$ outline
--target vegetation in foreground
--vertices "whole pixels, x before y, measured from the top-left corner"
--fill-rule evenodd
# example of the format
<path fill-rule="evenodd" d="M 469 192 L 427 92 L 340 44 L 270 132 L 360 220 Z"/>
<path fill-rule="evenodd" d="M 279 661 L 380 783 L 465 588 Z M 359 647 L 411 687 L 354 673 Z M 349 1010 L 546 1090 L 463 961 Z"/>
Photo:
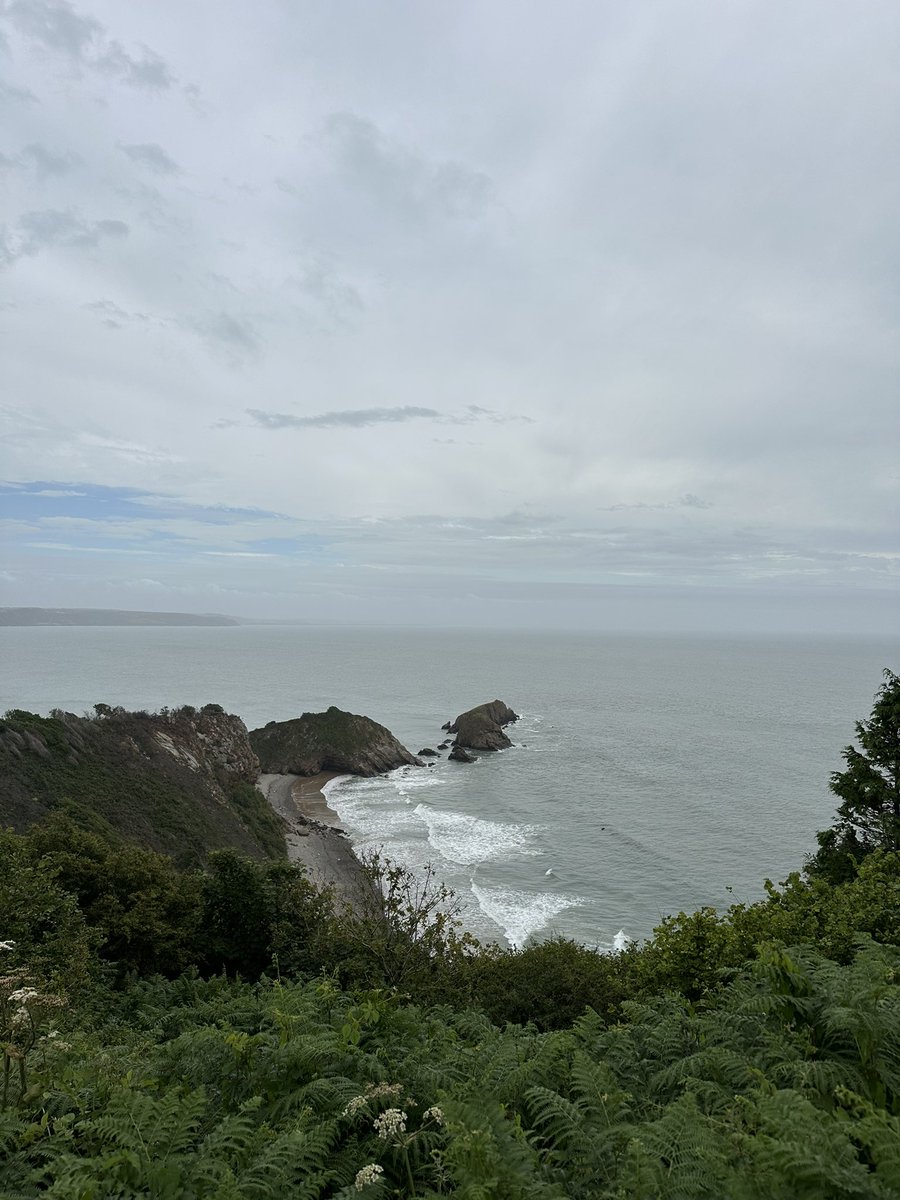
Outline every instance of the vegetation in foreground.
<path fill-rule="evenodd" d="M 0 1196 L 65 1198 L 412 1197 L 586 1197 L 887 1198 L 900 1194 L 900 861 L 896 823 L 900 769 L 900 680 L 889 674 L 832 784 L 842 806 L 809 866 L 755 904 L 673 917 L 645 945 L 608 957 L 560 939 L 514 952 L 479 946 L 458 931 L 446 893 L 435 883 L 423 889 L 392 864 L 372 863 L 386 898 L 380 914 L 337 914 L 294 867 L 218 852 L 204 869 L 180 870 L 165 856 L 85 831 L 60 814 L 24 834 L 6 833 L 0 844 L 0 1041 L 4 1047 L 0 1141 Z"/>

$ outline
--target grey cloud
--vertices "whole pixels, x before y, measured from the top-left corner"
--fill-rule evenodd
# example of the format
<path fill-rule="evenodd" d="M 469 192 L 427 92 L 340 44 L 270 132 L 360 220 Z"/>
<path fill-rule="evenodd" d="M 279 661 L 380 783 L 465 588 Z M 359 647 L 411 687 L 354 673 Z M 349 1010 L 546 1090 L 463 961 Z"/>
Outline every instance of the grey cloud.
<path fill-rule="evenodd" d="M 0 261 L 8 265 L 25 256 L 30 257 L 53 245 L 82 248 L 94 248 L 106 239 L 126 237 L 130 231 L 128 225 L 120 220 L 106 219 L 95 221 L 86 220 L 73 210 L 44 210 L 23 213 L 13 228 L 4 228 L 0 237 Z"/>
<path fill-rule="evenodd" d="M 463 415 L 457 418 L 457 423 L 466 424 L 481 420 L 496 424 L 519 423 L 534 424 L 533 419 L 522 414 L 504 414 L 476 405 L 467 405 Z"/>
<path fill-rule="evenodd" d="M 389 140 L 373 122 L 350 112 L 332 113 L 325 121 L 324 137 L 343 173 L 371 199 L 382 200 L 406 212 L 436 210 L 453 217 L 469 218 L 479 216 L 492 201 L 493 184 L 489 176 L 457 162 L 434 162 L 413 150 Z"/>
<path fill-rule="evenodd" d="M 5 7 L 4 14 L 21 35 L 45 49 L 64 55 L 76 67 L 95 71 L 116 78 L 129 85 L 154 90 L 168 89 L 175 81 L 170 69 L 162 58 L 147 46 L 140 46 L 140 57 L 132 56 L 118 40 L 108 38 L 102 24 L 94 18 L 82 15 L 66 0 L 14 0 Z"/>
<path fill-rule="evenodd" d="M 281 191 L 288 195 L 297 197 L 302 194 L 301 189 L 292 184 L 288 180 L 281 178 L 276 178 L 274 182 L 276 187 Z"/>
<path fill-rule="evenodd" d="M 120 143 L 118 149 L 132 161 L 158 175 L 176 175 L 181 173 L 180 167 L 158 143 L 125 144 Z"/>
<path fill-rule="evenodd" d="M 358 291 L 348 283 L 344 283 L 326 263 L 319 262 L 307 264 L 301 274 L 292 280 L 301 291 L 320 301 L 333 312 L 345 312 L 349 310 L 358 310 L 365 307 Z"/>
<path fill-rule="evenodd" d="M 146 183 L 135 175 L 131 181 L 131 186 L 115 188 L 115 194 L 130 205 L 134 205 L 136 215 L 145 223 L 155 230 L 168 236 L 175 234 L 183 234 L 189 226 L 188 222 L 160 191 L 157 187 Z"/>
<path fill-rule="evenodd" d="M 24 147 L 18 157 L 20 163 L 31 166 L 39 178 L 44 178 L 64 175 L 82 162 L 80 156 L 72 152 L 56 153 L 37 143 L 33 143 Z"/>
<path fill-rule="evenodd" d="M 79 62 L 83 61 L 97 39 L 101 36 L 103 27 L 94 18 L 80 16 L 72 5 L 62 0 L 14 0 L 6 6 L 5 14 L 14 26 L 21 34 L 47 48 L 62 53 Z"/>
<path fill-rule="evenodd" d="M 308 416 L 301 416 L 257 410 L 247 410 L 254 422 L 261 427 L 275 429 L 289 428 L 364 427 L 379 424 L 404 422 L 409 420 L 428 419 L 442 424 L 463 425 L 471 424 L 479 420 L 486 420 L 492 423 L 531 422 L 531 418 L 517 415 L 505 415 L 474 405 L 469 405 L 459 414 L 443 413 L 434 409 L 417 406 L 377 407 L 359 410 L 341 410 Z"/>
<path fill-rule="evenodd" d="M 403 422 L 420 419 L 441 419 L 441 414 L 432 409 L 413 406 L 401 406 L 393 408 L 373 408 L 361 410 L 346 410 L 329 412 L 310 416 L 298 416 L 252 409 L 247 411 L 256 425 L 269 429 L 302 428 L 324 428 L 343 427 L 360 428 L 378 424 Z"/>
<path fill-rule="evenodd" d="M 0 105 L 9 105 L 27 103 L 36 103 L 37 99 L 36 95 L 28 89 L 14 86 L 0 80 Z"/>
<path fill-rule="evenodd" d="M 151 319 L 148 314 L 141 312 L 131 312 L 124 309 L 113 301 L 106 299 L 87 303 L 82 306 L 85 310 L 97 313 L 106 327 L 111 328 L 120 328 L 124 325 L 132 323 L 147 324 Z"/>
<path fill-rule="evenodd" d="M 224 354 L 229 361 L 237 363 L 247 359 L 255 359 L 259 357 L 262 347 L 261 339 L 254 326 L 247 318 L 235 316 L 225 311 L 198 317 L 181 318 L 175 323 L 200 337 L 207 346 L 218 353 Z"/>
<path fill-rule="evenodd" d="M 356 288 L 342 280 L 330 265 L 319 259 L 305 265 L 301 273 L 290 278 L 287 282 L 294 287 L 305 297 L 313 301 L 338 324 L 348 324 L 366 308 L 362 298 Z"/>
<path fill-rule="evenodd" d="M 146 46 L 141 47 L 141 58 L 135 58 L 128 54 L 118 41 L 112 41 L 108 48 L 96 61 L 94 65 L 98 71 L 117 78 L 130 85 L 158 91 L 168 89 L 174 84 L 175 80 L 168 66 L 160 56 Z"/>
<path fill-rule="evenodd" d="M 600 508 L 599 511 L 615 512 L 620 511 L 661 511 L 679 508 L 691 508 L 701 510 L 711 509 L 713 504 L 692 493 L 685 493 L 676 500 L 657 503 L 640 502 L 626 503 L 622 502 Z"/>

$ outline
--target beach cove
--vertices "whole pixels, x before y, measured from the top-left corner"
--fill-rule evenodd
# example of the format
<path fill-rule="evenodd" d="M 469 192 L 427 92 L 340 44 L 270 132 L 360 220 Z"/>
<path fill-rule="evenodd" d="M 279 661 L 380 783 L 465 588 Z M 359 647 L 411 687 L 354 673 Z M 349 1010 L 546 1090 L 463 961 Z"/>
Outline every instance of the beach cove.
<path fill-rule="evenodd" d="M 589 946 L 612 949 L 618 931 L 645 938 L 666 914 L 761 898 L 763 879 L 783 880 L 815 847 L 815 833 L 830 822 L 835 804 L 826 786 L 859 717 L 868 711 L 883 667 L 900 659 L 897 639 L 685 636 L 630 637 L 589 634 L 275 627 L 197 628 L 0 628 L 0 707 L 83 712 L 99 700 L 133 709 L 216 702 L 252 729 L 334 705 L 382 721 L 411 752 L 440 743 L 442 726 L 469 705 L 500 694 L 523 716 L 509 731 L 515 745 L 468 766 L 437 758 L 431 768 L 403 768 L 373 778 L 334 778 L 325 783 L 328 801 L 357 855 L 373 849 L 417 873 L 429 862 L 463 902 L 465 927 L 482 940 L 521 943 L 559 933 Z"/>

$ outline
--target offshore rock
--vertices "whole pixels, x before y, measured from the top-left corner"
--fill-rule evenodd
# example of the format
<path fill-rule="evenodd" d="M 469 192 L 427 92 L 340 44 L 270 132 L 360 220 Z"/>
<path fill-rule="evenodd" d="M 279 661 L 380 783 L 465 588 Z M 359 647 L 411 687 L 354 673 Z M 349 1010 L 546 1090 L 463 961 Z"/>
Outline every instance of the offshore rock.
<path fill-rule="evenodd" d="M 455 721 L 443 727 L 456 735 L 454 746 L 487 751 L 495 751 L 510 747 L 513 743 L 503 731 L 503 727 L 518 720 L 518 715 L 502 701 L 496 700 L 476 707 L 458 716 Z"/>
<path fill-rule="evenodd" d="M 258 757 L 263 771 L 267 773 L 309 776 L 327 770 L 364 776 L 374 776 L 404 765 L 424 766 L 421 760 L 410 753 L 387 728 L 367 717 L 346 712 L 332 706 L 324 713 L 304 713 L 298 718 L 280 722 L 270 722 L 262 728 L 249 732 L 250 743 Z"/>
<path fill-rule="evenodd" d="M 477 761 L 477 757 L 462 746 L 454 745 L 448 756 L 448 760 L 466 763 L 473 763 Z"/>

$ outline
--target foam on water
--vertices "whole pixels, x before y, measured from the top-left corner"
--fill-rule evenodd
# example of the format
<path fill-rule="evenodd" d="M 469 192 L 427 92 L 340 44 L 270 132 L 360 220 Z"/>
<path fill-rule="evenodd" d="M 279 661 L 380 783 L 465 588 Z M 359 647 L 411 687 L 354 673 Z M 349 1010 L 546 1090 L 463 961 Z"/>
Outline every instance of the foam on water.
<path fill-rule="evenodd" d="M 469 866 L 507 858 L 516 853 L 526 853 L 533 849 L 528 844 L 537 828 L 529 825 L 508 824 L 480 819 L 464 813 L 438 810 L 421 803 L 412 811 L 427 826 L 429 844 L 445 859 L 461 866 Z"/>
<path fill-rule="evenodd" d="M 338 815 L 345 826 L 365 836 L 367 843 L 393 837 L 409 828 L 410 823 L 416 823 L 403 796 L 399 792 L 393 779 L 389 776 L 366 778 L 343 776 L 331 781 L 322 789 L 329 805 Z"/>
<path fill-rule="evenodd" d="M 561 747 L 560 740 L 547 741 L 547 733 L 557 734 L 557 727 L 551 723 L 545 727 L 544 723 L 545 719 L 543 715 L 526 713 L 521 715 L 517 723 L 507 728 L 506 732 L 511 739 L 516 750 L 525 750 L 534 753 L 553 753 L 559 751 Z M 537 739 L 538 744 L 533 744 L 532 739 Z"/>
<path fill-rule="evenodd" d="M 405 799 L 411 794 L 423 789 L 441 786 L 443 781 L 432 772 L 423 773 L 421 768 L 413 768 L 420 773 L 414 774 L 404 769 L 400 772 L 393 773 L 388 777 L 395 788 L 399 796 Z"/>
<path fill-rule="evenodd" d="M 525 945 L 529 938 L 542 929 L 560 913 L 569 908 L 580 906 L 585 901 L 580 897 L 547 892 L 533 893 L 504 887 L 479 884 L 472 881 L 471 890 L 482 912 L 502 930 L 505 938 L 513 948 L 520 948 Z"/>

